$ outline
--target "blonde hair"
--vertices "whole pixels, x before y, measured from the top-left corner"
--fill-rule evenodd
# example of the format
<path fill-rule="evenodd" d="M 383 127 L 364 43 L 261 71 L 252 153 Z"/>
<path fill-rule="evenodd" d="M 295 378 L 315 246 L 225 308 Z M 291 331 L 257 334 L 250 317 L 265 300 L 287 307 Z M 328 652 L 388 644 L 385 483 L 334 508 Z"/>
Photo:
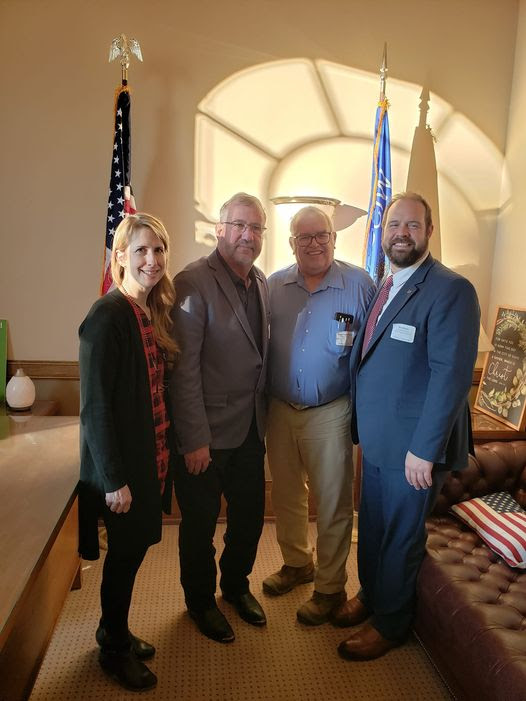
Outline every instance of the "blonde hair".
<path fill-rule="evenodd" d="M 164 246 L 166 258 L 166 265 L 164 274 L 160 281 L 154 286 L 148 296 L 147 303 L 151 312 L 152 324 L 158 344 L 171 356 L 177 353 L 179 349 L 171 333 L 173 323 L 170 314 L 176 298 L 174 287 L 169 272 L 169 236 L 162 222 L 154 216 L 147 213 L 139 212 L 127 216 L 123 219 L 115 231 L 111 258 L 111 271 L 113 280 L 116 286 L 122 291 L 122 284 L 124 277 L 124 269 L 117 259 L 117 251 L 123 251 L 129 246 L 133 236 L 143 227 L 149 228 L 159 239 Z"/>

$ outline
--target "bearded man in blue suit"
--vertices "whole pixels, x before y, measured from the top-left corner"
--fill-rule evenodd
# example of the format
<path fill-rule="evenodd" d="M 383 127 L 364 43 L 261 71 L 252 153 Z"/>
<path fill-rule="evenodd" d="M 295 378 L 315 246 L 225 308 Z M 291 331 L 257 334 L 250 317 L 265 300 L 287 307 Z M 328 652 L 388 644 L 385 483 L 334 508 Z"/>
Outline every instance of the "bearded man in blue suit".
<path fill-rule="evenodd" d="M 430 206 L 416 193 L 403 193 L 393 198 L 384 215 L 382 247 L 391 264 L 391 273 L 373 301 L 353 347 L 351 358 L 353 407 L 352 428 L 353 441 L 361 444 L 363 456 L 362 494 L 359 515 L 358 564 L 361 590 L 333 614 L 333 622 L 342 626 L 358 626 L 337 649 L 342 657 L 353 660 L 374 659 L 404 641 L 410 630 L 414 610 L 416 579 L 425 551 L 425 520 L 432 508 L 449 470 L 459 470 L 467 466 L 471 432 L 468 398 L 477 350 L 480 314 L 476 292 L 470 282 L 433 259 L 427 248 L 433 229 Z"/>

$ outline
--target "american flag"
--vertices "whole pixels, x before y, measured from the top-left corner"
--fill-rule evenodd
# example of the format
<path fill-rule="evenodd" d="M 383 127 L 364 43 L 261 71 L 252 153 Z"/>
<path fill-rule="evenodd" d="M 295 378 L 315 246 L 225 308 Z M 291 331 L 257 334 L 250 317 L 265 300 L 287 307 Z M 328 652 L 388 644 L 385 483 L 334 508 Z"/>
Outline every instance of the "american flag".
<path fill-rule="evenodd" d="M 489 548 L 498 554 L 511 566 L 526 569 L 526 512 L 513 498 L 508 492 L 498 492 L 479 498 L 475 498 L 455 505 L 450 508 L 459 518 L 476 531 L 481 538 L 485 541 Z"/>
<path fill-rule="evenodd" d="M 107 211 L 104 259 L 100 294 L 103 295 L 111 289 L 113 281 L 112 280 L 110 264 L 114 233 L 118 225 L 127 214 L 135 213 L 135 203 L 130 183 L 131 169 L 130 134 L 130 98 L 128 87 L 123 85 L 116 94 L 115 110 L 114 137 Z"/>

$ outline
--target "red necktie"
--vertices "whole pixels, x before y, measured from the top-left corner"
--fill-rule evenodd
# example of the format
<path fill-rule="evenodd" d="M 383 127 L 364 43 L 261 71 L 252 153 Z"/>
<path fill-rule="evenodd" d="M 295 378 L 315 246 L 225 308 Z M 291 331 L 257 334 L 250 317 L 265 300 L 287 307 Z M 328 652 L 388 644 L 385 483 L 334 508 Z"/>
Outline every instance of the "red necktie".
<path fill-rule="evenodd" d="M 362 347 L 362 358 L 364 356 L 373 335 L 377 322 L 379 316 L 388 298 L 390 290 L 393 284 L 393 275 L 389 275 L 386 279 L 380 291 L 373 307 L 367 321 Z"/>

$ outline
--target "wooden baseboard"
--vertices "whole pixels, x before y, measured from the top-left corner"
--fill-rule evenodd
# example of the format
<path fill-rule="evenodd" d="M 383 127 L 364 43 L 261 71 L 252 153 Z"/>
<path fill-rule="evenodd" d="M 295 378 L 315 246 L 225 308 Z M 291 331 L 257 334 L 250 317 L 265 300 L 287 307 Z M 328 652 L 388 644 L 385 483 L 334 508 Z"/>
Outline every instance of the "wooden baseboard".
<path fill-rule="evenodd" d="M 8 379 L 15 374 L 18 368 L 22 368 L 26 374 L 33 379 L 79 380 L 79 374 L 78 361 L 61 361 L 21 360 L 7 360 L 7 377 Z"/>
<path fill-rule="evenodd" d="M 52 379 L 75 380 L 79 380 L 79 374 L 78 361 L 54 361 L 32 360 L 7 360 L 7 377 L 8 379 L 15 373 L 18 368 L 22 368 L 27 375 L 34 379 Z M 473 377 L 472 384 L 478 386 L 482 373 L 482 368 L 475 368 L 473 372 Z"/>

